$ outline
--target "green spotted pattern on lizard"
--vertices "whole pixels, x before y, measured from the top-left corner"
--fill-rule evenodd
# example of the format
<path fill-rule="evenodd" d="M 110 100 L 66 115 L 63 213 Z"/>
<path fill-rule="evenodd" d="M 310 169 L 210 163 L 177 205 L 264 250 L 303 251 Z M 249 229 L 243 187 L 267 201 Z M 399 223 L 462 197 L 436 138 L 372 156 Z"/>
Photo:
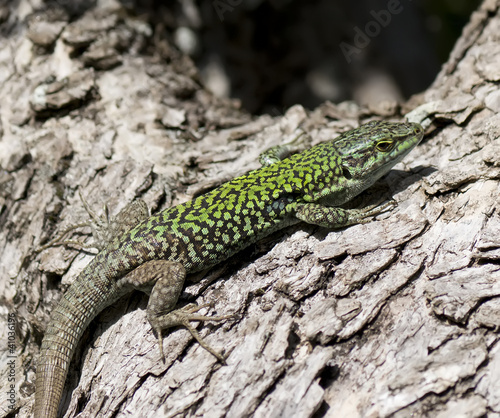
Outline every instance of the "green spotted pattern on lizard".
<path fill-rule="evenodd" d="M 191 325 L 190 321 L 220 320 L 228 317 L 210 317 L 197 314 L 200 307 L 189 305 L 175 310 L 187 274 L 204 270 L 225 260 L 240 250 L 275 231 L 301 221 L 329 228 L 337 228 L 368 221 L 371 217 L 388 209 L 390 205 L 360 209 L 344 209 L 339 207 L 373 184 L 413 149 L 423 137 L 423 127 L 414 123 L 396 123 L 373 121 L 329 141 L 283 159 L 279 148 L 272 149 L 261 159 L 266 166 L 239 177 L 193 200 L 168 209 L 149 217 L 144 203 L 138 200 L 133 210 L 127 209 L 120 214 L 125 226 L 119 226 L 113 230 L 113 237 L 81 273 L 62 298 L 52 315 L 43 340 L 36 375 L 35 418 L 56 418 L 70 361 L 79 339 L 91 320 L 103 309 L 128 292 L 137 289 L 150 293 L 147 311 L 148 320 L 157 334 L 162 357 L 162 330 L 175 326 L 185 326 L 202 346 L 223 362 L 225 358 L 206 344 Z"/>

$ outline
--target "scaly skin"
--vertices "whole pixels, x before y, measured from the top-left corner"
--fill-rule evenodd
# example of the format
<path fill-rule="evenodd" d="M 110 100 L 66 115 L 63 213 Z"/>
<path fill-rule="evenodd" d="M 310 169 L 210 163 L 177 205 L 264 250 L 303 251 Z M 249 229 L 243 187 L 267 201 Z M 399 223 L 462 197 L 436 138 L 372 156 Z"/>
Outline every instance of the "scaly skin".
<path fill-rule="evenodd" d="M 264 160 L 268 165 L 237 178 L 191 201 L 165 210 L 148 218 L 143 207 L 139 218 L 146 218 L 132 227 L 116 228 L 114 237 L 83 271 L 65 294 L 53 313 L 42 343 L 36 378 L 35 418 L 56 418 L 70 361 L 81 335 L 92 319 L 103 309 L 131 290 L 138 289 L 151 293 L 147 313 L 149 321 L 157 334 L 162 355 L 162 330 L 174 326 L 186 326 L 202 346 L 224 362 L 223 357 L 208 346 L 191 326 L 189 320 L 220 320 L 226 317 L 207 317 L 196 314 L 197 308 L 190 305 L 174 310 L 187 274 L 204 270 L 225 260 L 247 246 L 277 230 L 301 221 L 330 228 L 336 228 L 364 222 L 388 207 L 346 210 L 338 207 L 364 190 L 385 174 L 417 145 L 423 137 L 423 130 L 419 124 L 379 122 L 374 121 L 343 134 L 337 138 L 280 161 L 280 152 L 272 149 Z M 121 218 L 130 218 L 125 210 Z"/>

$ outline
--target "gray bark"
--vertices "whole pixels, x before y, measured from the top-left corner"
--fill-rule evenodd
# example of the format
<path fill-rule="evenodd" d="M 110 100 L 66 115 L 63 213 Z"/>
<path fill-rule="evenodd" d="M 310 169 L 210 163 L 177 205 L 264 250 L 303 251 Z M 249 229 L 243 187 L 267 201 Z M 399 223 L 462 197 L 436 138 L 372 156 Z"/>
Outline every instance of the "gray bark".
<path fill-rule="evenodd" d="M 184 329 L 168 330 L 164 337 L 165 362 L 160 361 L 157 343 L 145 316 L 147 298 L 136 292 L 106 310 L 91 324 L 75 355 L 62 404 L 66 416 L 110 416 L 311 417 L 413 417 L 500 417 L 500 267 L 500 218 L 499 213 L 500 137 L 500 0 L 486 0 L 474 15 L 433 85 L 404 106 L 429 126 L 423 143 L 377 185 L 380 191 L 398 202 L 398 207 L 373 222 L 334 232 L 302 224 L 259 243 L 196 283 L 187 284 L 182 301 L 213 304 L 210 314 L 236 314 L 235 318 L 221 323 L 206 323 L 198 328 L 211 346 L 230 355 L 225 366 L 198 345 Z M 63 13 L 45 13 L 14 35 L 2 40 L 0 63 L 1 92 L 0 191 L 1 384 L 0 404 L 8 406 L 9 372 L 15 373 L 15 411 L 19 417 L 30 416 L 34 398 L 34 374 L 40 341 L 54 305 L 71 282 L 94 255 L 64 246 L 33 252 L 67 226 L 88 220 L 77 192 L 96 210 L 106 203 L 113 214 L 139 196 L 155 211 L 182 202 L 207 189 L 258 166 L 258 154 L 271 146 L 293 139 L 302 128 L 317 144 L 374 117 L 402 118 L 397 106 L 382 104 L 363 108 L 351 103 L 325 104 L 310 112 L 297 105 L 278 117 L 251 117 L 238 109 L 237 102 L 215 98 L 199 84 L 193 64 L 163 40 L 151 41 L 151 27 L 120 11 L 95 8 L 71 23 Z M 92 245 L 89 229 L 70 237 Z M 145 43 L 157 46 L 154 55 L 142 53 Z M 0 409 L 0 418 L 12 410 Z M 8 334 L 15 330 L 13 345 Z"/>

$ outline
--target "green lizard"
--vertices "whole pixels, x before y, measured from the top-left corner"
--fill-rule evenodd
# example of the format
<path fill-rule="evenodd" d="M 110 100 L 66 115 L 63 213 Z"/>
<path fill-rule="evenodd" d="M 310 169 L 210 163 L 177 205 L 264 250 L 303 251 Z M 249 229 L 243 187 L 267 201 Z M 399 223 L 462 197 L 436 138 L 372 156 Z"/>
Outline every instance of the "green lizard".
<path fill-rule="evenodd" d="M 339 137 L 283 159 L 278 149 L 272 149 L 263 159 L 265 166 L 233 180 L 193 200 L 168 209 L 149 217 L 144 203 L 140 201 L 133 210 L 128 209 L 118 216 L 127 221 L 121 226 L 111 228 L 113 237 L 81 273 L 62 298 L 52 315 L 43 340 L 36 373 L 35 418 L 56 417 L 70 361 L 81 335 L 90 322 L 100 311 L 126 293 L 138 288 L 150 294 L 146 316 L 157 335 L 162 358 L 162 330 L 175 326 L 185 326 L 202 346 L 222 361 L 224 357 L 207 345 L 191 325 L 190 321 L 220 320 L 228 317 L 208 317 L 195 313 L 201 308 L 191 304 L 174 310 L 183 287 L 186 274 L 200 272 L 229 258 L 240 250 L 275 231 L 301 221 L 329 228 L 336 228 L 367 222 L 369 218 L 387 209 L 390 205 L 357 209 L 344 209 L 339 206 L 349 201 L 384 175 L 419 143 L 423 136 L 423 127 L 414 123 L 396 123 L 373 121 L 339 136 Z"/>

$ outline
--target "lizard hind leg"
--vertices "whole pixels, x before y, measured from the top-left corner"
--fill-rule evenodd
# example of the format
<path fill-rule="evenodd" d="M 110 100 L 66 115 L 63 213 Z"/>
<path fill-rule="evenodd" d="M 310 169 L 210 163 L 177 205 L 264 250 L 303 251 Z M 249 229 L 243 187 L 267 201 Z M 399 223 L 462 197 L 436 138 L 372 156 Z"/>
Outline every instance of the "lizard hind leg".
<path fill-rule="evenodd" d="M 186 276 L 185 267 L 179 262 L 164 260 L 152 260 L 143 264 L 124 277 L 125 284 L 142 291 L 150 293 L 147 309 L 147 317 L 150 324 L 157 336 L 161 358 L 164 360 L 162 330 L 169 328 L 179 326 L 185 327 L 204 349 L 208 351 L 223 363 L 225 363 L 225 358 L 206 343 L 189 321 L 218 321 L 228 319 L 233 315 L 221 316 L 207 316 L 196 313 L 207 305 L 190 304 L 174 310 L 183 288 Z"/>
<path fill-rule="evenodd" d="M 88 221 L 70 225 L 63 230 L 54 238 L 45 244 L 38 247 L 35 251 L 37 253 L 41 252 L 51 247 L 62 245 L 74 247 L 81 250 L 85 250 L 94 248 L 101 251 L 117 239 L 125 232 L 133 228 L 140 222 L 148 218 L 149 212 L 146 203 L 141 199 L 134 200 L 126 206 L 114 217 L 110 217 L 107 205 L 104 206 L 104 216 L 99 216 L 90 206 L 79 191 L 79 193 L 82 203 L 89 216 Z M 70 232 L 83 227 L 90 227 L 92 231 L 93 242 L 90 246 L 81 241 L 66 239 Z"/>

